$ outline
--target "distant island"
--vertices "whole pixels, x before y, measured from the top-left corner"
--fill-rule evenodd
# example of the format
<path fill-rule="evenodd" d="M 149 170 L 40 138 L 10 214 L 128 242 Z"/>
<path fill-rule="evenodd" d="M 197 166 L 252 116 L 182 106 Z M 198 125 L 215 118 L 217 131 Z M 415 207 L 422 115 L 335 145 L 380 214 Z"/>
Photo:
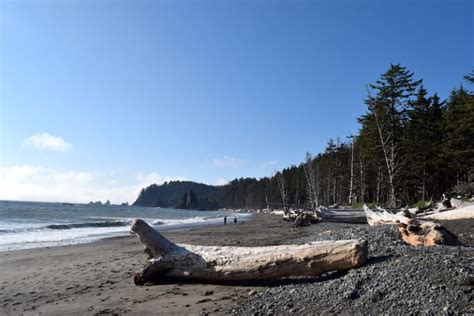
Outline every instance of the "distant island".
<path fill-rule="evenodd" d="M 104 203 L 103 203 L 100 201 L 92 202 L 94 201 L 89 202 L 88 205 L 104 206 L 110 206 L 111 204 L 109 200 L 108 200 Z"/>
<path fill-rule="evenodd" d="M 213 210 L 218 208 L 220 206 L 216 203 L 221 193 L 222 187 L 214 186 L 188 181 L 172 181 L 159 185 L 153 184 L 142 190 L 137 199 L 133 204 L 133 206 L 155 207 L 162 207 L 184 209 Z"/>

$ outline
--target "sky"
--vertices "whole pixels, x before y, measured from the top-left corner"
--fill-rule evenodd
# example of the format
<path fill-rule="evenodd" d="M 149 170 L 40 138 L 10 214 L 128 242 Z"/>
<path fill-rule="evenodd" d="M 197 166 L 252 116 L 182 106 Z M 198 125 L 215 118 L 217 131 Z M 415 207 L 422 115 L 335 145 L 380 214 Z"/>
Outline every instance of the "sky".
<path fill-rule="evenodd" d="M 208 1 L 14 0 L 0 0 L 0 199 L 17 200 L 84 202 L 109 199 L 114 203 L 133 202 L 141 188 L 150 184 L 173 180 L 187 180 L 220 185 L 238 177 L 262 177 L 302 161 L 306 151 L 321 152 L 329 139 L 339 137 L 343 141 L 358 131 L 357 117 L 364 113 L 365 85 L 376 80 L 393 63 L 400 63 L 422 79 L 427 90 L 446 98 L 453 87 L 460 85 L 473 66 L 473 2 L 460 0 L 432 1 L 345 1 L 341 0 L 325 1 Z"/>

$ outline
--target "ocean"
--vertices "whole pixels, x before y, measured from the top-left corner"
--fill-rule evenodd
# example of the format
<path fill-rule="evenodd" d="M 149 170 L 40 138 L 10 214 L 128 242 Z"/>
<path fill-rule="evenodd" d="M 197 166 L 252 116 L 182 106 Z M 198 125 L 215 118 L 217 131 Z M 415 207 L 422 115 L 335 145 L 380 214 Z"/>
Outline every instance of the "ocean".
<path fill-rule="evenodd" d="M 223 223 L 223 217 L 228 215 L 232 220 L 235 215 L 240 221 L 251 215 L 250 214 L 225 211 L 212 211 L 182 210 L 163 208 L 155 208 L 111 205 L 105 206 L 97 205 L 29 202 L 0 201 L 0 251 L 4 251 L 86 243 L 95 241 L 102 238 L 129 235 L 130 225 L 133 219 L 142 218 L 158 230 L 180 230 L 205 225 L 215 225 Z"/>

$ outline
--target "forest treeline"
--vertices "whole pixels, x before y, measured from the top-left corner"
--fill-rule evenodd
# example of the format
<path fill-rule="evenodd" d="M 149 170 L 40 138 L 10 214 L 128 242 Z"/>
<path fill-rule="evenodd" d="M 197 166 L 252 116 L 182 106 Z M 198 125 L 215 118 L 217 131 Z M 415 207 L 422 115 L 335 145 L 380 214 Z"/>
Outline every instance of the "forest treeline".
<path fill-rule="evenodd" d="M 471 192 L 474 179 L 474 92 L 460 85 L 452 89 L 447 100 L 441 100 L 436 93 L 428 91 L 421 80 L 405 67 L 395 63 L 375 81 L 366 86 L 365 113 L 357 119 L 361 127 L 356 135 L 349 135 L 344 139 L 337 138 L 329 140 L 324 152 L 314 155 L 308 152 L 299 166 L 291 166 L 276 173 L 272 176 L 259 179 L 251 178 L 236 179 L 225 185 L 195 192 L 199 198 L 205 200 L 214 207 L 225 208 L 266 208 L 267 202 L 313 208 L 319 205 L 374 203 L 391 207 L 412 204 L 421 200 L 438 199 L 456 186 L 465 185 Z M 165 200 L 156 185 L 143 189 L 137 201 L 148 200 L 147 206 Z M 474 84 L 474 71 L 464 77 L 468 84 Z M 173 187 L 181 182 L 165 183 L 167 191 L 173 192 Z M 191 189 L 181 184 L 179 192 Z"/>

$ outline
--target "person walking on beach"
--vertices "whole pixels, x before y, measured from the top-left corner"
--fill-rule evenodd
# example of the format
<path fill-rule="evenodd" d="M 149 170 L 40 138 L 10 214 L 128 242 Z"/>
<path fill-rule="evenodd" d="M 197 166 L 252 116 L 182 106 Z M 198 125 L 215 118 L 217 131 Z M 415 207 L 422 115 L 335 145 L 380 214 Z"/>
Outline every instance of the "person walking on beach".
<path fill-rule="evenodd" d="M 224 225 L 226 225 L 227 220 L 227 216 L 224 216 Z"/>
<path fill-rule="evenodd" d="M 234 224 L 237 224 L 237 217 L 235 215 L 234 220 Z"/>

